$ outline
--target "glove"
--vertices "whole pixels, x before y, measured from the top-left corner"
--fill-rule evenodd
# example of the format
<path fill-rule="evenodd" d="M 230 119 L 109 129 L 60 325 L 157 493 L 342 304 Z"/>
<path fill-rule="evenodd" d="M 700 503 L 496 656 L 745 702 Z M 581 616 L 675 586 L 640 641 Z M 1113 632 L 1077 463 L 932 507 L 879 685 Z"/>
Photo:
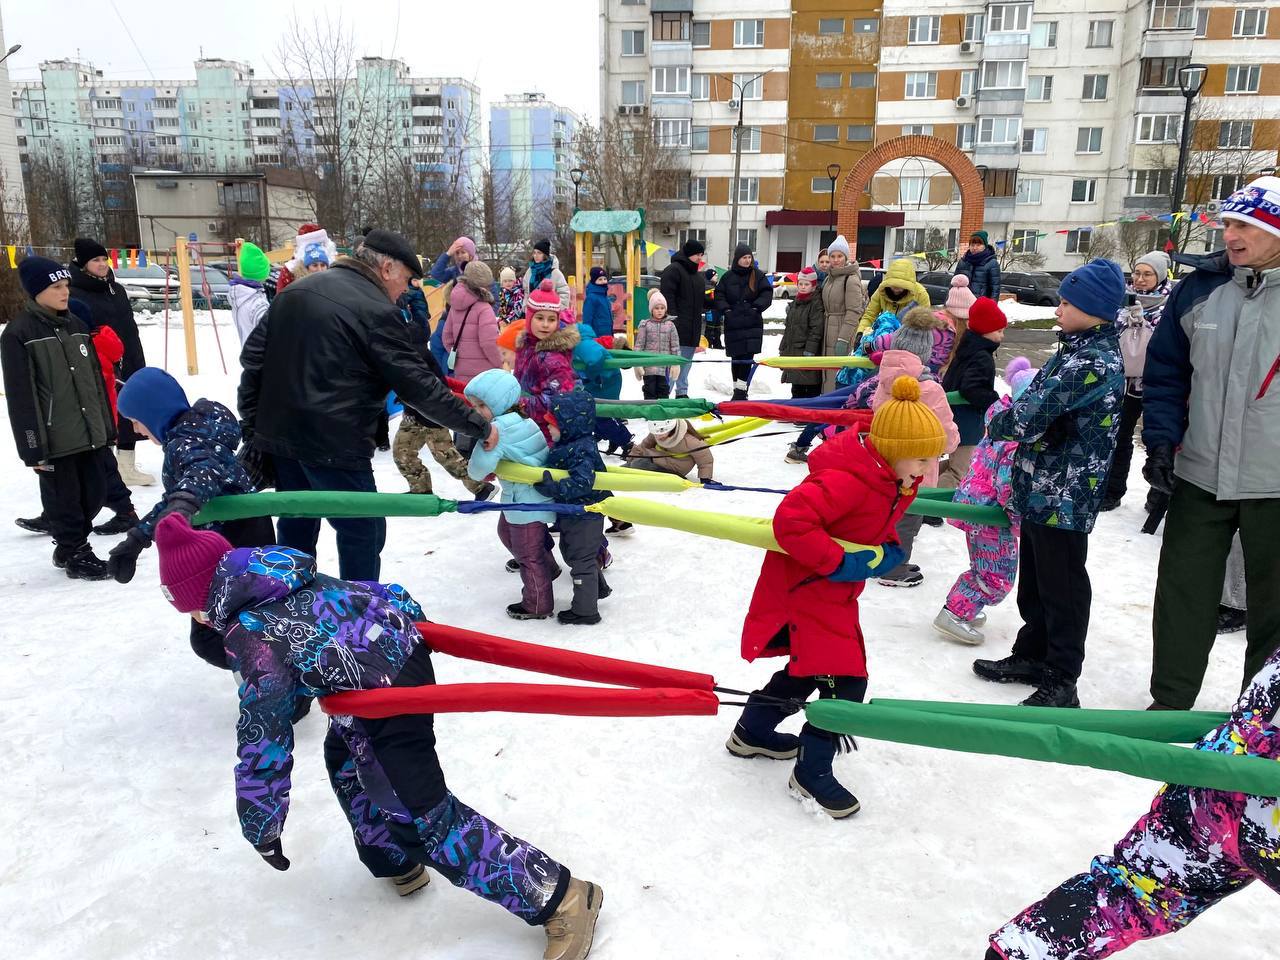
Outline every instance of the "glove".
<path fill-rule="evenodd" d="M 540 494 L 552 500 L 556 499 L 559 494 L 559 483 L 554 479 L 549 471 L 544 470 L 543 475 L 541 480 L 533 484 L 533 488 Z"/>
<path fill-rule="evenodd" d="M 807 351 L 803 351 L 803 356 L 809 358 L 816 356 L 815 352 Z"/>
<path fill-rule="evenodd" d="M 882 545 L 883 557 L 880 563 L 875 564 L 873 554 L 868 551 L 861 551 L 845 554 L 839 566 L 831 573 L 827 575 L 828 579 L 835 582 L 847 583 L 864 581 L 872 577 L 892 570 L 905 560 L 906 554 L 897 544 L 887 543 Z"/>
<path fill-rule="evenodd" d="M 289 868 L 290 862 L 283 854 L 281 840 L 278 838 L 268 843 L 255 844 L 254 848 L 264 860 L 268 864 L 277 870 L 284 871 Z"/>
<path fill-rule="evenodd" d="M 136 572 L 137 558 L 147 545 L 146 541 L 132 529 L 108 554 L 107 571 L 117 583 L 126 584 L 132 580 Z"/>
<path fill-rule="evenodd" d="M 848 356 L 850 352 L 850 345 L 849 341 L 841 339 L 836 340 L 834 356 Z"/>
<path fill-rule="evenodd" d="M 1142 472 L 1143 476 L 1154 490 L 1165 495 L 1172 495 L 1174 483 L 1174 453 L 1171 445 L 1158 445 L 1149 448 L 1147 452 L 1147 458 Z"/>
<path fill-rule="evenodd" d="M 643 381 L 644 375 L 642 367 L 634 367 L 633 370 L 635 377 L 638 381 Z"/>

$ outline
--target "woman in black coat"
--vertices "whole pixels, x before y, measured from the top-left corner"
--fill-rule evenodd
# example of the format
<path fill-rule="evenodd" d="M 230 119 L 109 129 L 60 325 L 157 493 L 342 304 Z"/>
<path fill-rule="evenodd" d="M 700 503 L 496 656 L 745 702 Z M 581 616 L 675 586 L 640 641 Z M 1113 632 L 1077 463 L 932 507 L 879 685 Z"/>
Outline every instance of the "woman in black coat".
<path fill-rule="evenodd" d="M 715 292 L 715 308 L 723 318 L 725 349 L 731 360 L 731 369 L 734 380 L 733 400 L 746 400 L 755 355 L 761 350 L 763 338 L 763 313 L 772 302 L 773 292 L 765 274 L 755 266 L 754 256 L 748 244 L 741 243 L 735 248 L 733 265 L 721 278 Z"/>

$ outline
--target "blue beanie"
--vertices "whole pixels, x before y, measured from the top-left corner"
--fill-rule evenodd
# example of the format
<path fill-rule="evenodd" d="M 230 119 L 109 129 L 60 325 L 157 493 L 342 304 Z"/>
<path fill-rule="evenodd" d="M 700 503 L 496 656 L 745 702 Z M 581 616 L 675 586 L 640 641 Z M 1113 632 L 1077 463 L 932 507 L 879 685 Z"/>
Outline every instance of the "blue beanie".
<path fill-rule="evenodd" d="M 18 267 L 21 285 L 27 294 L 33 299 L 48 287 L 62 280 L 70 281 L 70 273 L 63 265 L 52 259 L 36 256 L 29 256 L 20 261 Z"/>
<path fill-rule="evenodd" d="M 98 325 L 94 322 L 91 309 L 88 304 L 83 301 L 73 297 L 69 301 L 68 308 L 72 314 L 82 321 L 91 331 L 95 330 Z"/>
<path fill-rule="evenodd" d="M 132 374 L 121 389 L 116 403 L 119 415 L 141 422 L 154 437 L 161 442 L 165 442 L 168 429 L 177 418 L 191 408 L 181 385 L 170 375 L 160 368 L 144 367 Z"/>
<path fill-rule="evenodd" d="M 1062 299 L 1089 315 L 1111 321 L 1124 304 L 1126 291 L 1124 272 L 1117 263 L 1106 259 L 1094 259 L 1073 271 L 1061 282 L 1059 293 Z"/>

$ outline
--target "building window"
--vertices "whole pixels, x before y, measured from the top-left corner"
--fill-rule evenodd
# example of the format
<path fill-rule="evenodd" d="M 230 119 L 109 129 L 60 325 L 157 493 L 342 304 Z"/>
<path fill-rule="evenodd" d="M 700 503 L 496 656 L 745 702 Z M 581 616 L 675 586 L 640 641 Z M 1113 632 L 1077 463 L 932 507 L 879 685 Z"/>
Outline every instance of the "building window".
<path fill-rule="evenodd" d="M 1112 47 L 1113 20 L 1091 20 L 1089 24 L 1087 46 L 1091 48 Z"/>
<path fill-rule="evenodd" d="M 818 33 L 821 35 L 843 35 L 845 31 L 845 22 L 843 18 L 820 18 L 818 22 Z"/>
<path fill-rule="evenodd" d="M 1041 178 L 1031 178 L 1023 177 L 1018 179 L 1016 198 L 1016 202 L 1022 204 L 1039 204 L 1041 201 L 1043 181 Z"/>
<path fill-rule="evenodd" d="M 853 20 L 853 28 L 852 32 L 855 34 L 878 34 L 879 20 L 874 18 L 860 18 Z"/>
<path fill-rule="evenodd" d="M 690 71 L 688 67 L 655 67 L 652 73 L 653 85 L 652 89 L 655 96 L 662 95 L 690 95 Z"/>
<path fill-rule="evenodd" d="M 1071 203 L 1091 203 L 1096 201 L 1096 189 L 1097 183 L 1096 179 L 1076 179 L 1072 180 L 1071 197 Z"/>
<path fill-rule="evenodd" d="M 642 56 L 645 52 L 645 30 L 640 29 L 636 30 L 622 30 L 622 56 Z"/>
<path fill-rule="evenodd" d="M 987 28 L 987 33 L 1006 32 L 1027 32 L 1030 23 L 1031 3 L 1020 3 L 1018 4 L 994 4 L 990 7 Z"/>
<path fill-rule="evenodd" d="M 1032 24 L 1030 36 L 1030 47 L 1035 48 L 1057 48 L 1058 21 L 1037 21 Z"/>
<path fill-rule="evenodd" d="M 967 42 L 981 42 L 985 34 L 984 27 L 985 17 L 984 13 L 969 13 L 964 16 L 963 40 Z"/>
<path fill-rule="evenodd" d="M 743 74 L 734 74 L 733 78 L 736 85 L 736 89 L 741 91 L 742 100 L 763 100 L 763 77 L 759 75 Z"/>
<path fill-rule="evenodd" d="M 692 177 L 690 181 L 689 198 L 691 203 L 704 204 L 707 202 L 707 179 L 704 175 L 697 177 Z"/>
<path fill-rule="evenodd" d="M 705 245 L 706 241 L 706 230 L 702 228 L 681 229 L 678 234 L 679 242 L 681 246 L 690 241 L 696 241 Z"/>
<path fill-rule="evenodd" d="M 1088 255 L 1091 248 L 1091 229 L 1077 229 L 1068 231 L 1066 242 L 1066 254 Z"/>
<path fill-rule="evenodd" d="M 839 124 L 815 124 L 813 127 L 813 140 L 819 142 L 837 142 L 839 138 Z"/>
<path fill-rule="evenodd" d="M 977 70 L 966 70 L 960 72 L 960 94 L 963 96 L 972 96 L 975 92 L 977 81 Z"/>
<path fill-rule="evenodd" d="M 1144 90 L 1178 89 L 1178 71 L 1189 63 L 1189 57 L 1159 57 L 1157 58 L 1143 58 L 1140 67 L 1140 86 Z"/>
<path fill-rule="evenodd" d="M 999 144 L 1018 143 L 1021 131 L 1021 117 L 983 117 L 978 120 L 978 144 Z"/>
<path fill-rule="evenodd" d="M 1053 79 L 1052 75 L 1030 75 L 1027 79 L 1027 85 L 1026 102 L 1048 102 L 1052 100 Z M 964 92 L 963 87 L 963 74 L 962 77 L 962 93 Z"/>
<path fill-rule="evenodd" d="M 936 99 L 937 85 L 937 71 L 928 72 L 907 72 L 905 79 L 905 99 Z"/>
<path fill-rule="evenodd" d="M 690 119 L 661 119 L 654 121 L 654 134 L 658 146 L 668 148 L 690 147 Z"/>
<path fill-rule="evenodd" d="M 913 124 L 911 125 L 904 125 L 901 130 L 902 135 L 906 136 L 913 135 L 933 136 L 933 124 Z"/>
<path fill-rule="evenodd" d="M 1213 199 L 1222 200 L 1227 198 L 1246 184 L 1245 176 L 1238 174 L 1214 176 L 1212 195 Z"/>
<path fill-rule="evenodd" d="M 817 194 L 831 194 L 833 181 L 829 177 L 823 176 L 816 176 L 811 178 L 811 192 Z"/>
<path fill-rule="evenodd" d="M 1249 120 L 1220 121 L 1219 128 L 1218 146 L 1222 149 L 1250 149 L 1253 144 L 1253 122 Z"/>
<path fill-rule="evenodd" d="M 1198 7 L 1195 12 L 1195 28 L 1194 37 L 1198 39 L 1207 37 L 1208 13 L 1208 8 Z"/>
<path fill-rule="evenodd" d="M 1226 94 L 1255 94 L 1259 92 L 1260 72 L 1260 65 L 1230 65 L 1227 69 L 1225 90 Z"/>
<path fill-rule="evenodd" d="M 859 89 L 874 88 L 876 85 L 876 74 L 873 72 L 856 72 L 849 75 L 850 89 Z"/>
<path fill-rule="evenodd" d="M 759 127 L 745 126 L 742 129 L 742 152 L 747 153 L 759 153 L 761 148 L 761 131 Z M 736 150 L 738 139 L 736 126 L 731 135 L 731 148 Z"/>
<path fill-rule="evenodd" d="M 1167 197 L 1171 194 L 1173 173 L 1169 170 L 1153 169 L 1143 169 L 1131 171 L 1129 194 L 1133 196 Z"/>
<path fill-rule="evenodd" d="M 846 139 L 851 142 L 869 142 L 873 140 L 874 136 L 874 129 L 872 125 L 848 125 L 846 128 Z"/>
<path fill-rule="evenodd" d="M 1168 29 L 1186 29 L 1192 27 L 1194 20 L 1195 0 L 1152 0 L 1150 20 L 1150 28 L 1155 30 Z"/>
<path fill-rule="evenodd" d="M 815 76 L 816 87 L 820 89 L 838 89 L 842 87 L 842 74 L 837 72 L 818 72 Z"/>
<path fill-rule="evenodd" d="M 737 189 L 736 191 L 738 203 L 750 203 L 754 204 L 759 202 L 759 177 L 740 177 L 737 182 Z"/>
<path fill-rule="evenodd" d="M 988 60 L 983 63 L 982 74 L 982 88 L 987 89 L 1019 89 L 1025 86 L 1025 76 L 1026 60 Z"/>
<path fill-rule="evenodd" d="M 1181 117 L 1176 114 L 1155 114 L 1151 115 L 1137 115 L 1137 132 L 1135 143 L 1176 143 L 1180 137 Z"/>
<path fill-rule="evenodd" d="M 755 228 L 741 228 L 737 230 L 736 244 L 746 244 L 754 253 L 757 249 L 758 237 L 758 230 Z"/>
<path fill-rule="evenodd" d="M 925 245 L 925 228 L 912 228 L 900 227 L 895 229 L 895 253 L 901 253 L 922 252 Z"/>
<path fill-rule="evenodd" d="M 1077 130 L 1076 154 L 1096 154 L 1102 152 L 1102 143 L 1103 127 L 1084 127 Z"/>
<path fill-rule="evenodd" d="M 690 37 L 690 29 L 691 21 L 687 13 L 654 13 L 652 18 L 654 41 L 688 41 Z"/>
<path fill-rule="evenodd" d="M 898 202 L 900 206 L 914 204 L 918 206 L 925 201 L 928 182 L 928 177 L 898 177 Z"/>
<path fill-rule="evenodd" d="M 692 45 L 695 48 L 707 48 L 711 46 L 710 35 L 710 21 L 693 21 L 691 29 Z"/>
<path fill-rule="evenodd" d="M 914 16 L 908 18 L 908 44 L 938 44 L 940 36 L 940 16 Z"/>
<path fill-rule="evenodd" d="M 621 104 L 626 105 L 645 105 L 645 80 L 633 80 L 621 82 Z"/>
<path fill-rule="evenodd" d="M 1087 101 L 1106 101 L 1108 93 L 1109 74 L 1086 74 L 1083 79 L 1082 100 Z"/>
<path fill-rule="evenodd" d="M 1267 29 L 1267 9 L 1263 7 L 1250 8 L 1246 7 L 1238 7 L 1235 11 L 1232 36 L 1237 38 L 1244 37 L 1265 37 Z"/>
<path fill-rule="evenodd" d="M 1025 253 L 1036 253 L 1039 238 L 1037 229 L 1012 229 L 1009 235 L 1008 245 L 1018 252 Z"/>
<path fill-rule="evenodd" d="M 698 153 L 705 153 L 709 151 L 709 127 L 705 126 L 695 126 L 691 128 L 690 141 L 690 146 L 691 152 Z"/>
<path fill-rule="evenodd" d="M 764 19 L 759 19 L 734 20 L 734 47 L 762 47 L 764 43 Z"/>
<path fill-rule="evenodd" d="M 976 128 L 974 123 L 965 123 L 957 125 L 957 130 L 956 143 L 957 147 L 963 151 L 972 151 L 974 146 L 975 130 Z"/>
<path fill-rule="evenodd" d="M 1022 131 L 1021 144 L 1021 154 L 1045 154 L 1047 145 L 1047 128 L 1028 128 Z"/>
<path fill-rule="evenodd" d="M 691 80 L 691 99 L 698 101 L 707 101 L 710 99 L 711 77 L 709 74 L 693 74 Z"/>

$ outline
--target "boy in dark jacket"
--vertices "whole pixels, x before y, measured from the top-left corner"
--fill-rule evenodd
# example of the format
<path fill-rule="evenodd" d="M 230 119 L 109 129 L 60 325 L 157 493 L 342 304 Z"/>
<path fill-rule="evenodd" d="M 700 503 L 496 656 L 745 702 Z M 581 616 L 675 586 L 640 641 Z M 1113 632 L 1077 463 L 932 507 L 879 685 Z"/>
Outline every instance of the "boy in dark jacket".
<path fill-rule="evenodd" d="M 985 435 L 985 413 L 998 398 L 995 388 L 996 372 L 994 354 L 1003 341 L 1007 318 L 995 301 L 985 297 L 978 297 L 970 308 L 967 328 L 943 377 L 942 384 L 944 391 L 957 391 L 966 402 L 953 410 L 955 422 L 960 434 L 960 446 L 950 454 L 939 476 L 939 486 L 956 489 L 966 475 L 976 447 Z"/>
<path fill-rule="evenodd" d="M 102 580 L 108 576 L 105 562 L 94 554 L 87 541 L 93 519 L 105 504 L 107 462 L 117 433 L 105 389 L 102 370 L 89 328 L 69 311 L 70 274 L 62 265 L 48 258 L 26 257 L 18 266 L 22 286 L 30 299 L 0 334 L 0 355 L 8 410 L 19 457 L 39 475 L 43 512 L 55 542 L 53 564 L 74 579 Z"/>
<path fill-rule="evenodd" d="M 606 470 L 595 439 L 595 401 L 581 389 L 551 396 L 550 406 L 553 440 L 547 462 L 549 468 L 568 471 L 569 477 L 556 481 L 548 471 L 534 487 L 539 493 L 558 503 L 589 505 L 605 500 L 608 494 L 594 489 L 595 475 Z M 556 615 L 560 624 L 599 624 L 598 600 L 610 595 L 611 591 L 603 576 L 600 559 L 604 530 L 604 515 L 589 513 L 582 516 L 560 516 L 560 549 L 563 559 L 570 567 L 574 586 L 572 607 Z"/>
<path fill-rule="evenodd" d="M 126 383 L 117 400 L 120 417 L 132 423 L 137 433 L 163 446 L 162 497 L 110 553 L 106 567 L 116 582 L 127 583 L 135 577 L 138 555 L 153 542 L 157 525 L 164 515 L 177 512 L 190 519 L 215 497 L 253 493 L 256 487 L 235 453 L 241 439 L 240 425 L 232 412 L 222 404 L 203 398 L 190 405 L 180 383 L 160 368 L 143 367 Z M 234 546 L 261 546 L 274 543 L 275 533 L 269 516 L 222 522 L 214 527 Z M 208 626 L 193 621 L 190 640 L 193 651 L 203 660 L 222 669 L 229 669 L 221 636 Z"/>
<path fill-rule="evenodd" d="M 217 532 L 192 530 L 185 517 L 169 515 L 156 528 L 162 588 L 175 608 L 223 633 L 230 662 L 241 680 L 235 793 L 242 834 L 271 868 L 289 869 L 280 838 L 289 806 L 294 739 L 292 717 L 296 698 L 362 690 L 431 685 L 435 682 L 430 654 L 414 625 L 425 618 L 417 602 L 399 585 L 343 581 L 318 573 L 313 557 L 289 548 L 235 549 Z M 438 761 L 432 714 L 409 714 L 371 720 L 342 714 L 331 717 L 323 753 L 333 789 L 352 826 L 363 860 L 371 847 L 385 866 L 405 871 L 400 878 L 411 883 L 423 874 L 413 866 L 423 864 L 532 925 L 546 925 L 548 958 L 584 960 L 589 950 L 603 894 L 597 885 L 570 877 L 569 869 L 461 802 L 448 788 Z"/>
<path fill-rule="evenodd" d="M 1088 536 L 1096 520 L 1117 438 L 1120 407 L 1125 384 L 1117 332 L 1112 321 L 1126 297 L 1122 268 L 1110 260 L 1096 259 L 1070 273 L 1060 286 L 1060 347 L 1014 404 L 994 416 L 987 427 L 991 440 L 1017 442 L 1008 507 L 1022 518 L 1018 606 L 1024 621 L 1010 656 L 998 661 L 976 660 L 973 671 L 988 681 L 1028 683 L 1039 688 L 1022 703 L 1032 706 L 1078 707 L 1076 686 L 1083 664 L 1092 590 L 1086 566 Z"/>

